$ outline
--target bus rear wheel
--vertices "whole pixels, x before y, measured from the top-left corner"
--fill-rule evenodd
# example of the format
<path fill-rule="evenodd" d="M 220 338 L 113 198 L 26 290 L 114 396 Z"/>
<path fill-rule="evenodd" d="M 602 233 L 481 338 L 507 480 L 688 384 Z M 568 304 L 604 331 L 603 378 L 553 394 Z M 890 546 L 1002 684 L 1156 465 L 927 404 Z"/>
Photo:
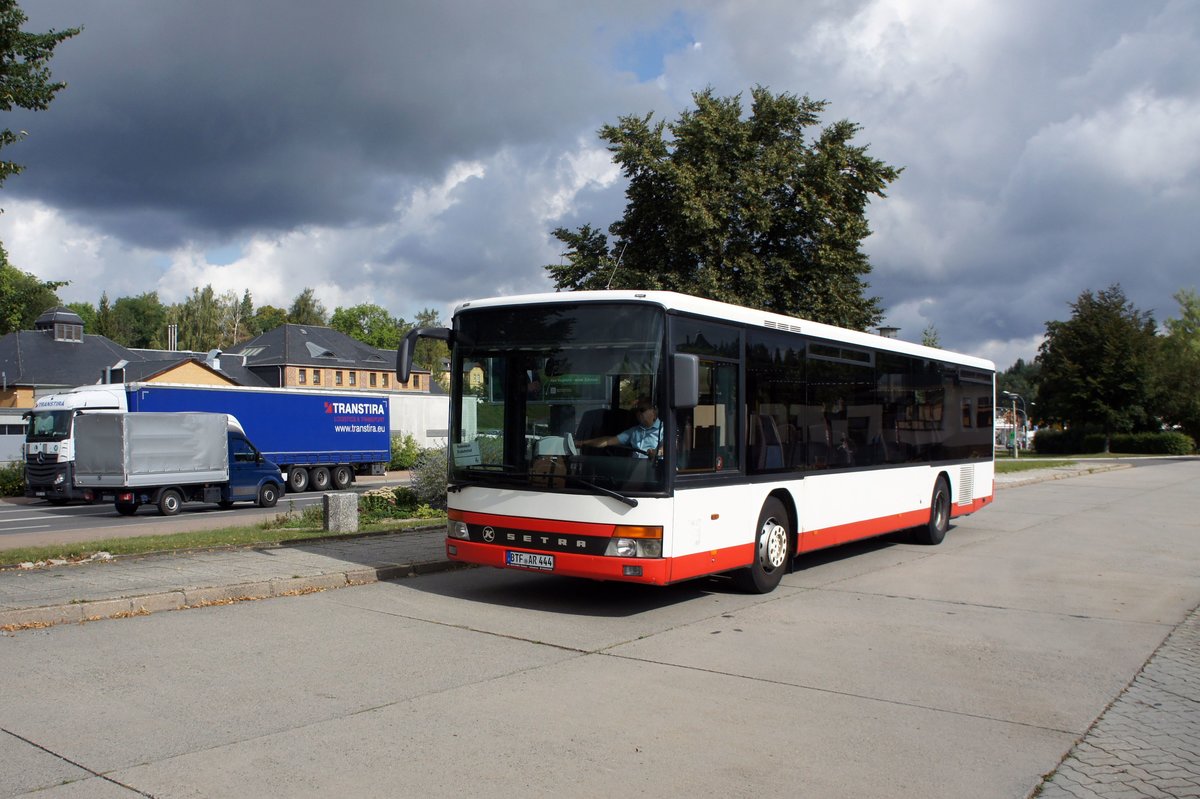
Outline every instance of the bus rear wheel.
<path fill-rule="evenodd" d="M 949 526 L 951 496 L 949 484 L 944 476 L 939 476 L 936 480 L 931 499 L 930 510 L 930 520 L 926 525 L 916 528 L 913 535 L 916 543 L 926 545 L 937 545 L 943 541 Z"/>
<path fill-rule="evenodd" d="M 769 593 L 778 586 L 789 563 L 792 550 L 792 538 L 789 517 L 782 503 L 773 496 L 765 502 L 759 517 L 754 547 L 754 559 L 751 565 L 734 573 L 735 584 L 741 589 L 749 593 Z"/>

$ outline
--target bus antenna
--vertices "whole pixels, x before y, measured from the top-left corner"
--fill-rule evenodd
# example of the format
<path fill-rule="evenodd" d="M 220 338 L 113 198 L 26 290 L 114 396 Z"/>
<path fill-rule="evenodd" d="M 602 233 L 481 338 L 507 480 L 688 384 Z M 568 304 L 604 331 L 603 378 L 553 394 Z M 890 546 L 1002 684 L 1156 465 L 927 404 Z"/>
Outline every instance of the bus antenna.
<path fill-rule="evenodd" d="M 611 286 L 611 282 L 623 258 L 624 253 L 628 245 L 628 241 L 626 241 L 622 248 L 621 252 L 615 264 L 605 289 L 608 290 Z"/>

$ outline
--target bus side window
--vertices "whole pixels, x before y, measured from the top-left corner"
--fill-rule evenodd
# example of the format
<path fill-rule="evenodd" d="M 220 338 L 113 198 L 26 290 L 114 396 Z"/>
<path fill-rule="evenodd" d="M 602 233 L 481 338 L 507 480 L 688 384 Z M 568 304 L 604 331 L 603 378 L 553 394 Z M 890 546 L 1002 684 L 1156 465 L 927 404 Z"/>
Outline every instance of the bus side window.
<path fill-rule="evenodd" d="M 738 419 L 737 364 L 701 360 L 700 375 L 700 403 L 695 408 L 677 411 L 676 424 L 680 436 L 679 449 L 679 470 L 689 472 L 706 472 L 738 469 L 739 424 Z"/>

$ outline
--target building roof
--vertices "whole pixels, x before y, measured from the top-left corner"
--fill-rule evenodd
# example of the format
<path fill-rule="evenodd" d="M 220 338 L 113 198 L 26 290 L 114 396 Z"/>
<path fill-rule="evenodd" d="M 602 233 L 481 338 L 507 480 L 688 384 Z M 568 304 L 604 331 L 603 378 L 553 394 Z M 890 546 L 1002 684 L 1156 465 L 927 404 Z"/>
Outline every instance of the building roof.
<path fill-rule="evenodd" d="M 79 341 L 56 341 L 51 329 L 31 331 L 17 331 L 0 337 L 0 371 L 5 385 L 61 386 L 70 387 L 101 382 L 105 369 L 143 360 L 139 355 L 103 336 L 85 333 Z"/>
<path fill-rule="evenodd" d="M 382 371 L 395 371 L 396 352 L 374 348 L 332 328 L 307 325 L 285 324 L 233 347 L 229 353 L 245 356 L 247 368 L 290 366 L 304 366 Z"/>

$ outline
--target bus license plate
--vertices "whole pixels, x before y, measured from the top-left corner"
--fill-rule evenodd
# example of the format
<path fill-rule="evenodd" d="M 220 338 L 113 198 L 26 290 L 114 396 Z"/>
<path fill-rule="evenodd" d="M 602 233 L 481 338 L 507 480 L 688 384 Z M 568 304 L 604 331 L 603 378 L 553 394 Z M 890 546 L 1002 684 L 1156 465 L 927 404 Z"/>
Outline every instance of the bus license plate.
<path fill-rule="evenodd" d="M 554 569 L 554 556 L 541 554 L 513 551 L 507 551 L 507 565 L 512 566 L 549 571 Z"/>

